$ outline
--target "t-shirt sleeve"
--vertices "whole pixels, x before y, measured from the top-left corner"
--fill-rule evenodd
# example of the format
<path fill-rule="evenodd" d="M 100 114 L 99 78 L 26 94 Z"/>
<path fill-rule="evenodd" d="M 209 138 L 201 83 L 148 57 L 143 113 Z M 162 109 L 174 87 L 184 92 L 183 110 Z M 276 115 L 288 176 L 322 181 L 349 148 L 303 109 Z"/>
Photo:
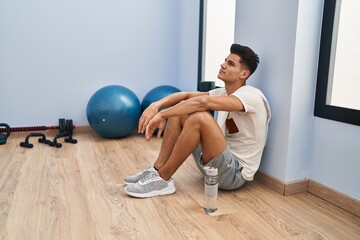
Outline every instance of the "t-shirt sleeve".
<path fill-rule="evenodd" d="M 225 88 L 217 88 L 209 91 L 209 95 L 214 96 L 224 96 L 226 95 L 226 91 Z"/>
<path fill-rule="evenodd" d="M 239 90 L 233 93 L 232 95 L 238 98 L 242 103 L 245 109 L 245 113 L 250 113 L 255 112 L 258 107 L 261 107 L 262 101 L 262 100 L 259 94 L 254 91 L 249 91 L 245 89 L 239 89 Z"/>

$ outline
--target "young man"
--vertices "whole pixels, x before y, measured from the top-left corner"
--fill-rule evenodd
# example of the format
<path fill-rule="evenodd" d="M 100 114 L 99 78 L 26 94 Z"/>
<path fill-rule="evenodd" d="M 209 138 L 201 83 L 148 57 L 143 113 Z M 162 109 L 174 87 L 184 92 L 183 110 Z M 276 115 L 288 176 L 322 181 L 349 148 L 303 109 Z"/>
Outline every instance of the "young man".
<path fill-rule="evenodd" d="M 138 174 L 124 178 L 126 193 L 134 197 L 152 197 L 162 195 L 173 194 L 176 190 L 172 176 L 184 161 L 192 154 L 200 171 L 204 173 L 203 166 L 212 166 L 218 168 L 220 189 L 231 190 L 239 188 L 247 181 L 253 180 L 254 174 L 258 169 L 266 140 L 269 122 L 271 113 L 267 100 L 260 90 L 245 84 L 247 80 L 257 67 L 259 62 L 258 55 L 248 47 L 237 44 L 233 44 L 230 49 L 230 53 L 226 58 L 219 71 L 218 76 L 224 83 L 226 87 L 204 92 L 181 92 L 170 95 L 150 105 L 143 113 L 139 121 L 138 132 L 145 133 L 145 139 L 150 140 L 155 130 L 158 129 L 157 137 L 160 137 L 166 125 L 161 147 L 158 157 L 154 164 L 146 168 Z M 217 122 L 208 110 L 218 111 Z"/>

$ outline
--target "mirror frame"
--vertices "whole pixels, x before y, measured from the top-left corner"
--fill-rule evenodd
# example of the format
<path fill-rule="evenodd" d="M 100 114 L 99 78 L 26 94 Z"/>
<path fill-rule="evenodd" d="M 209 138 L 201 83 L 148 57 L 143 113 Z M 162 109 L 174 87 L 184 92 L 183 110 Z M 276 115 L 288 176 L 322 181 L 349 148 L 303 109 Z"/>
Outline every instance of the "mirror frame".
<path fill-rule="evenodd" d="M 204 4 L 205 4 L 204 0 L 199 0 L 199 5 L 200 3 L 199 10 L 199 32 L 198 51 L 198 75 L 197 82 L 198 80 L 197 86 L 197 90 L 200 91 L 200 88 L 201 82 L 203 78 L 203 55 L 203 51 L 204 45 L 203 47 L 204 29 L 204 15 L 205 13 L 204 8 L 205 8 Z"/>
<path fill-rule="evenodd" d="M 314 116 L 337 121 L 356 125 L 360 125 L 360 112 L 359 110 L 329 105 L 326 102 L 328 91 L 328 81 L 330 66 L 331 52 L 334 22 L 335 17 L 336 5 L 337 0 L 324 0 L 324 5 L 322 26 L 319 58 L 315 103 L 314 112 Z"/>

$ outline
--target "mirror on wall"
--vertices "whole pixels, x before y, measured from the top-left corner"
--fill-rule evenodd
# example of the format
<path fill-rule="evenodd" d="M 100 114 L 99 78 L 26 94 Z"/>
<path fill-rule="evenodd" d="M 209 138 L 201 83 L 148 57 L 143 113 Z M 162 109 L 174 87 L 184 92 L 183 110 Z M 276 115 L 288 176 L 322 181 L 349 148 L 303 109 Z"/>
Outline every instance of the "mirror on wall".
<path fill-rule="evenodd" d="M 229 52 L 230 47 L 234 40 L 235 22 L 236 0 L 225 0 L 221 1 L 213 0 L 200 0 L 200 19 L 199 42 L 199 51 L 198 90 L 204 86 L 206 91 L 208 87 L 219 86 L 223 86 L 223 82 L 218 79 L 217 77 L 220 67 Z M 214 85 L 208 84 L 208 82 L 214 82 Z"/>
<path fill-rule="evenodd" d="M 315 107 L 314 112 L 316 116 L 352 124 L 360 125 L 360 71 L 357 69 L 360 65 L 360 18 L 358 13 L 360 12 L 360 1 L 356 0 L 324 0 L 324 8 L 319 59 L 318 74 Z"/>
<path fill-rule="evenodd" d="M 334 23 L 331 50 L 331 56 L 329 70 L 327 93 L 327 104 L 342 107 L 360 110 L 360 71 L 357 69 L 360 65 L 360 49 L 359 45 L 360 41 L 360 1 L 356 0 L 343 0 L 341 1 L 337 1 L 335 9 Z"/>

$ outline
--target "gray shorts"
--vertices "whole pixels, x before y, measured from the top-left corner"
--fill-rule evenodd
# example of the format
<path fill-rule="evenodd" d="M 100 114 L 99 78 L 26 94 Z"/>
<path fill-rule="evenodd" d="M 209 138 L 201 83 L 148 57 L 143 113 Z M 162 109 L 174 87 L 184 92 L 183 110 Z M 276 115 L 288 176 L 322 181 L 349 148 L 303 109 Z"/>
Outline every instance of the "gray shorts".
<path fill-rule="evenodd" d="M 246 181 L 241 175 L 242 167 L 239 160 L 232 153 L 228 146 L 223 153 L 218 156 L 214 158 L 206 165 L 203 164 L 201 146 L 200 144 L 193 152 L 192 154 L 199 169 L 204 176 L 204 166 L 209 166 L 214 167 L 218 169 L 219 179 L 219 189 L 228 190 L 233 190 L 238 188 L 242 186 Z"/>

